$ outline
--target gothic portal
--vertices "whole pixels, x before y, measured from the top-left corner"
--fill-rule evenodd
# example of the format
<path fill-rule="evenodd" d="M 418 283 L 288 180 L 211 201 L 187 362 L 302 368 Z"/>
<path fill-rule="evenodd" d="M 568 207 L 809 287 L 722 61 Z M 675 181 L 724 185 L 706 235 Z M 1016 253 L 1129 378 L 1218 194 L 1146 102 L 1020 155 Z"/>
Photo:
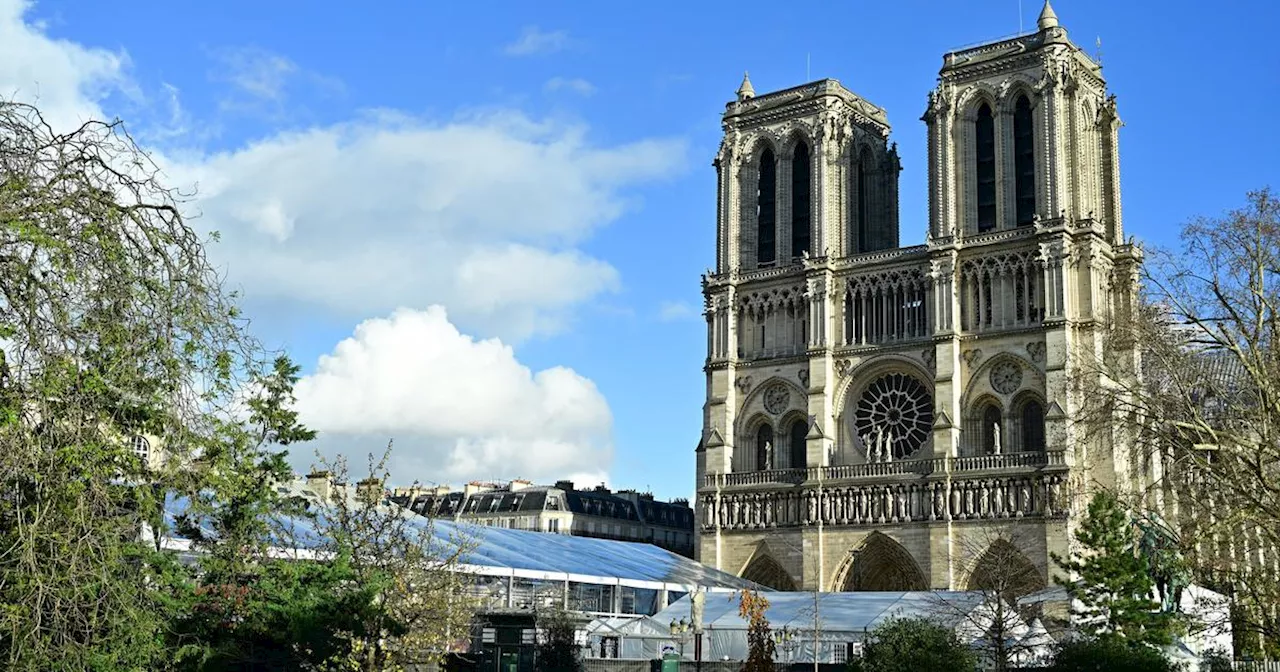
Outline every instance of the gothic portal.
<path fill-rule="evenodd" d="M 1119 188 L 1116 106 L 1097 63 L 1071 42 L 1046 2 L 1036 32 L 947 54 L 923 116 L 928 134 L 929 226 L 924 246 L 899 247 L 898 155 L 884 111 L 831 78 L 758 96 L 746 77 L 723 117 L 724 138 L 714 164 L 718 172 L 716 266 L 703 280 L 708 332 L 707 401 L 697 457 L 700 560 L 723 570 L 766 578 L 770 585 L 826 590 L 963 589 L 991 573 L 984 560 L 1016 543 L 1019 562 L 1036 567 L 1040 585 L 1049 580 L 1049 553 L 1066 553 L 1081 490 L 1091 483 L 1124 483 L 1140 477 L 1121 441 L 1079 436 L 1070 421 L 1080 405 L 1071 382 L 1089 374 L 1083 363 L 1101 354 L 1110 318 L 1134 300 L 1140 252 L 1123 238 Z"/>

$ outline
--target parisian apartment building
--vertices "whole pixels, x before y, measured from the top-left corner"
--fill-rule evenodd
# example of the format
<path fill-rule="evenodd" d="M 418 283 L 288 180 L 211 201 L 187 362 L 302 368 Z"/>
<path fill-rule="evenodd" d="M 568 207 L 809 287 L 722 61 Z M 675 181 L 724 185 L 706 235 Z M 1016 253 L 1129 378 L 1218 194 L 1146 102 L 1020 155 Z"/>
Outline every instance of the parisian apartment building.
<path fill-rule="evenodd" d="M 602 485 L 579 490 L 572 481 L 559 481 L 552 485 L 537 485 L 525 480 L 513 480 L 505 483 L 471 482 L 458 491 L 447 486 L 428 488 L 397 488 L 392 493 L 391 500 L 422 515 L 468 521 L 485 526 L 652 544 L 687 557 L 694 557 L 694 514 L 687 499 L 660 501 L 650 493 L 627 489 L 614 491 Z"/>

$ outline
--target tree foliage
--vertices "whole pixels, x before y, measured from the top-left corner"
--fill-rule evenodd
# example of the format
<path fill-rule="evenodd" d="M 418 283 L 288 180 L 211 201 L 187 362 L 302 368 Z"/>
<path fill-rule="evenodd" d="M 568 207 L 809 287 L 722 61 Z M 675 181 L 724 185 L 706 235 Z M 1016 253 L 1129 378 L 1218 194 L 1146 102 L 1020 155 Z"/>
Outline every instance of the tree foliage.
<path fill-rule="evenodd" d="M 1109 672 L 1119 670 L 1130 672 L 1174 672 L 1178 669 L 1156 648 L 1111 637 L 1081 639 L 1065 642 L 1058 647 L 1053 665 L 1049 668 L 1054 672 Z"/>
<path fill-rule="evenodd" d="M 1083 551 L 1079 556 L 1069 559 L 1054 555 L 1054 560 L 1071 575 L 1059 579 L 1070 597 L 1082 606 L 1074 608 L 1080 629 L 1092 636 L 1119 637 L 1131 642 L 1161 645 L 1170 643 L 1177 627 L 1176 614 L 1161 610 L 1161 605 L 1153 599 L 1154 579 L 1148 572 L 1145 560 L 1137 554 L 1135 533 L 1126 512 L 1112 493 L 1103 490 L 1094 496 L 1076 534 Z"/>
<path fill-rule="evenodd" d="M 156 634 L 166 619 L 161 598 L 150 588 L 159 578 L 150 557 L 154 550 L 138 541 L 141 529 L 157 521 L 159 506 L 175 476 L 158 472 L 130 448 L 144 434 L 176 455 L 191 454 L 216 442 L 232 393 L 256 364 L 257 344 L 247 336 L 234 306 L 204 254 L 202 241 L 181 217 L 177 195 L 159 184 L 153 167 L 118 125 L 91 121 L 69 132 L 54 131 L 32 106 L 0 101 L 0 451 L 0 667 L 13 670 L 45 669 L 54 660 L 61 669 L 151 669 L 160 651 Z"/>
<path fill-rule="evenodd" d="M 540 638 L 536 650 L 536 669 L 551 672 L 580 672 L 584 667 L 581 657 L 581 652 L 576 640 L 576 621 L 563 608 L 538 614 L 537 625 L 540 632 Z"/>
<path fill-rule="evenodd" d="M 940 672 L 970 672 L 975 669 L 976 660 L 972 652 L 960 641 L 952 630 L 927 619 L 922 618 L 891 619 L 876 627 L 870 634 L 866 643 L 860 669 L 866 672 L 918 672 L 925 670 Z"/>
<path fill-rule="evenodd" d="M 1275 570 L 1280 547 L 1280 353 L 1276 349 L 1280 328 L 1280 203 L 1267 188 L 1249 193 L 1245 206 L 1219 216 L 1196 218 L 1183 226 L 1178 248 L 1151 250 L 1143 271 L 1144 299 L 1137 309 L 1114 317 L 1108 352 L 1135 352 L 1138 358 L 1109 357 L 1095 363 L 1107 384 L 1085 391 L 1081 427 L 1107 435 L 1115 431 L 1113 417 L 1122 417 L 1140 453 L 1134 459 L 1155 475 L 1149 491 L 1138 492 L 1134 503 L 1168 519 L 1198 583 L 1231 595 L 1238 603 L 1235 631 L 1280 640 L 1280 573 Z"/>
<path fill-rule="evenodd" d="M 747 621 L 748 657 L 743 668 L 744 672 L 773 672 L 776 645 L 766 614 L 770 604 L 767 598 L 753 590 L 741 590 L 739 602 L 739 616 Z"/>
<path fill-rule="evenodd" d="M 43 671 L 393 670 L 407 659 L 439 656 L 468 614 L 461 578 L 449 572 L 462 550 L 438 546 L 403 522 L 407 514 L 397 507 L 323 506 L 279 494 L 290 477 L 285 448 L 314 438 L 293 412 L 293 388 L 300 369 L 284 357 L 272 357 L 252 336 L 205 254 L 205 243 L 181 216 L 181 195 L 162 186 L 155 168 L 118 123 L 91 122 L 65 132 L 52 129 L 33 106 L 0 101 L 0 670 Z M 314 558 L 280 555 L 291 543 L 286 518 L 307 519 L 332 537 Z M 167 526 L 164 503 L 183 503 L 186 512 Z M 187 540 L 194 558 L 181 556 L 164 541 Z"/>

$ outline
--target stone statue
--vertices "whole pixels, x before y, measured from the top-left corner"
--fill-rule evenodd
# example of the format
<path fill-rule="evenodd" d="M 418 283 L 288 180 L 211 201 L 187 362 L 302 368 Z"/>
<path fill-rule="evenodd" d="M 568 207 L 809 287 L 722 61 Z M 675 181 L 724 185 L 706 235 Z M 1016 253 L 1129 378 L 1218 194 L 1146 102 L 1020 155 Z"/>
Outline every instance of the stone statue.
<path fill-rule="evenodd" d="M 1001 428 L 998 422 L 993 424 L 993 455 L 999 455 L 1002 453 L 1001 436 Z"/>
<path fill-rule="evenodd" d="M 883 461 L 887 463 L 892 462 L 893 459 L 892 450 L 894 439 L 891 431 L 886 436 L 883 449 Z"/>
<path fill-rule="evenodd" d="M 704 606 L 706 594 L 704 589 L 697 589 L 690 595 L 690 618 L 694 632 L 698 633 L 702 632 L 702 625 L 704 610 Z"/>
<path fill-rule="evenodd" d="M 765 453 L 765 462 L 761 469 L 768 470 L 773 469 L 773 449 L 771 441 L 766 441 L 764 449 Z"/>

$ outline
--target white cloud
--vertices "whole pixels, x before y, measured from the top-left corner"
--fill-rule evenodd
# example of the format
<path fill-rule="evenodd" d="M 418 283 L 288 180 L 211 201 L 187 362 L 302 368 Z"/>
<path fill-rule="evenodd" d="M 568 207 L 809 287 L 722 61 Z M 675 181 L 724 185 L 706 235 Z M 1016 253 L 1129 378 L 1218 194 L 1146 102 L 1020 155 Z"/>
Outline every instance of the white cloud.
<path fill-rule="evenodd" d="M 665 301 L 660 304 L 658 312 L 658 317 L 660 321 L 667 322 L 676 321 L 691 318 L 697 315 L 696 311 L 688 303 L 677 301 Z"/>
<path fill-rule="evenodd" d="M 291 59 L 258 47 L 235 47 L 218 49 L 214 55 L 218 65 L 215 78 L 227 81 L 247 96 L 258 99 L 277 102 L 283 99 L 287 82 L 298 72 L 298 67 Z"/>
<path fill-rule="evenodd" d="M 352 320 L 398 308 L 444 304 L 463 325 L 512 340 L 562 327 L 572 307 L 619 286 L 616 269 L 577 250 L 574 245 L 631 207 L 624 194 L 630 186 L 675 175 L 685 164 L 685 145 L 677 141 L 645 141 L 605 148 L 589 146 L 580 127 L 536 123 L 516 113 L 496 113 L 440 124 L 393 114 L 376 115 L 356 122 L 277 136 L 235 151 L 171 160 L 166 169 L 178 186 L 198 185 L 199 225 L 220 231 L 223 240 L 211 252 L 227 264 L 232 280 L 246 288 L 249 299 L 297 301 Z"/>
<path fill-rule="evenodd" d="M 349 452 L 354 444 L 362 447 L 355 452 L 378 451 L 387 439 L 395 439 L 392 472 L 399 481 L 456 482 L 479 478 L 527 478 L 544 481 L 573 476 L 589 483 L 603 480 L 612 458 L 611 413 L 605 400 L 591 381 L 562 366 L 534 372 L 516 360 L 512 349 L 497 339 L 477 340 L 458 331 L 442 307 L 434 306 L 422 311 L 398 310 L 389 317 L 365 320 L 328 355 L 322 357 L 314 373 L 301 379 L 296 388 L 300 420 L 320 432 L 321 453 Z"/>
<path fill-rule="evenodd" d="M 519 38 L 504 47 L 504 52 L 511 56 L 523 56 L 554 53 L 567 47 L 569 43 L 569 37 L 567 32 L 562 30 L 552 31 L 543 31 L 537 26 L 525 26 Z"/>
<path fill-rule="evenodd" d="M 26 15 L 32 4 L 24 0 L 0 0 L 0 99 L 36 103 L 46 120 L 58 131 L 73 128 L 90 119 L 106 119 L 99 104 L 108 95 L 126 88 L 129 84 L 126 72 L 129 61 L 126 53 L 86 47 L 66 40 L 56 40 L 47 36 L 43 25 L 27 22 Z"/>
<path fill-rule="evenodd" d="M 548 92 L 557 92 L 562 90 L 566 90 L 586 97 L 591 95 L 595 92 L 595 88 L 589 81 L 579 78 L 566 78 L 557 76 L 552 78 L 545 83 L 544 90 Z"/>

